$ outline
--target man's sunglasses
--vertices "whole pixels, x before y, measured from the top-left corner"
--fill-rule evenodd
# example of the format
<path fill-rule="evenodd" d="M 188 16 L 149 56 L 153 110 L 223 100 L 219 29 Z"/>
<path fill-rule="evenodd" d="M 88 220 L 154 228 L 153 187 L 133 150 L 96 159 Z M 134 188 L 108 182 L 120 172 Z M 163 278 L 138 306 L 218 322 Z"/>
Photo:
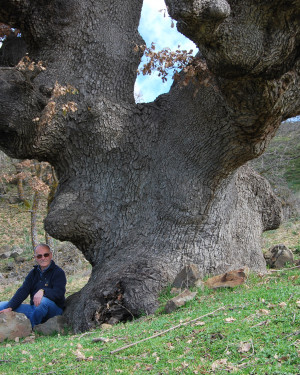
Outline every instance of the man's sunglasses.
<path fill-rule="evenodd" d="M 43 254 L 39 254 L 35 256 L 37 259 L 42 259 L 40 258 L 44 257 L 46 258 L 50 256 L 50 253 L 47 253 Z"/>

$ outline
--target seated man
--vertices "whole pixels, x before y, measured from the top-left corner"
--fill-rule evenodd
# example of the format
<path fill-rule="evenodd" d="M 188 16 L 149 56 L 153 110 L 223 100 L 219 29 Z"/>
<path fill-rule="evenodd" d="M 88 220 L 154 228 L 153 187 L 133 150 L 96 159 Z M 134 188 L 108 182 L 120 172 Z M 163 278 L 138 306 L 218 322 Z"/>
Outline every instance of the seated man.
<path fill-rule="evenodd" d="M 62 315 L 65 299 L 65 295 L 66 279 L 64 271 L 53 262 L 51 248 L 45 244 L 38 244 L 34 251 L 34 256 L 37 263 L 27 276 L 23 284 L 16 292 L 9 302 L 0 302 L 0 313 L 12 311 L 25 314 L 31 322 L 32 327 L 45 321 L 57 315 Z M 30 304 L 21 304 L 28 296 L 30 294 Z"/>

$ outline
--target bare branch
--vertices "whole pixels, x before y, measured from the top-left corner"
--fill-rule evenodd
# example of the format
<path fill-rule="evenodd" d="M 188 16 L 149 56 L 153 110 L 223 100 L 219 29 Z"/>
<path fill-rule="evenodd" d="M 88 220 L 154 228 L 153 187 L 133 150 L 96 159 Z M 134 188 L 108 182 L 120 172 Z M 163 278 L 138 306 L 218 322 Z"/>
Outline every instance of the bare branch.
<path fill-rule="evenodd" d="M 182 323 L 179 324 L 168 329 L 158 333 L 154 335 L 138 341 L 128 345 L 122 347 L 117 349 L 110 352 L 110 354 L 114 354 L 121 351 L 149 340 L 160 336 L 165 334 L 171 331 L 181 327 L 184 326 L 191 324 L 207 316 L 208 316 L 212 315 L 221 310 L 223 310 L 226 308 L 223 306 L 211 312 L 201 316 L 189 321 Z"/>

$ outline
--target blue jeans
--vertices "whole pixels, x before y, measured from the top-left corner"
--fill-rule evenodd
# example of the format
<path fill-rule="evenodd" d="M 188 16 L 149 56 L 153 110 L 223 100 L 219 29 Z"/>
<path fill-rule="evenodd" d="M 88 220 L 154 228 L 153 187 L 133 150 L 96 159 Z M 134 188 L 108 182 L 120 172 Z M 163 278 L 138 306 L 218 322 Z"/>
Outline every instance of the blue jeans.
<path fill-rule="evenodd" d="M 33 305 L 27 304 L 22 304 L 12 311 L 25 314 L 30 321 L 33 327 L 38 324 L 42 323 L 51 318 L 58 315 L 62 315 L 63 310 L 59 307 L 51 300 L 45 297 L 43 297 L 39 306 L 37 307 Z M 8 303 L 9 302 L 5 301 L 0 303 L 0 311 L 7 308 Z"/>

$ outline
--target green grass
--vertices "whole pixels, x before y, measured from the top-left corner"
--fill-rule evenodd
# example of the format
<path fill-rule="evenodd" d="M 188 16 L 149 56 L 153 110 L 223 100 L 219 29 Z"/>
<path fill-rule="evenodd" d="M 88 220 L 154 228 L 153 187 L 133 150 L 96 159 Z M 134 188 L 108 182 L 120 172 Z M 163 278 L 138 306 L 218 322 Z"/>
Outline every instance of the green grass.
<path fill-rule="evenodd" d="M 289 221 L 284 223 L 277 229 L 264 232 L 262 236 L 262 247 L 264 251 L 268 250 L 271 246 L 282 243 L 292 250 L 297 250 L 300 245 L 300 222 L 299 218 L 297 219 L 292 219 Z M 294 255 L 299 256 L 299 253 L 294 251 Z"/>
<path fill-rule="evenodd" d="M 290 189 L 294 191 L 300 191 L 300 157 L 299 157 L 289 164 L 284 175 L 288 183 Z M 299 156 L 300 147 L 298 149 L 298 154 Z"/>
<path fill-rule="evenodd" d="M 225 374 L 229 373 L 244 374 L 299 374 L 300 339 L 299 334 L 299 309 L 296 303 L 300 299 L 299 288 L 299 270 L 286 270 L 273 272 L 263 276 L 251 275 L 245 284 L 233 289 L 205 290 L 197 293 L 197 298 L 171 314 L 158 313 L 152 316 L 144 317 L 140 320 L 118 325 L 109 330 L 100 329 L 83 334 L 50 337 L 36 336 L 32 343 L 3 342 L 0 346 L 0 374 L 146 374 Z M 124 346 L 152 336 L 170 328 L 216 310 L 224 305 L 224 309 L 190 324 L 175 329 L 169 332 L 113 354 L 109 353 Z M 92 342 L 97 337 L 109 338 L 109 342 Z M 165 304 L 168 294 L 168 290 L 161 298 L 161 302 Z M 283 301 L 287 305 L 280 305 Z"/>

